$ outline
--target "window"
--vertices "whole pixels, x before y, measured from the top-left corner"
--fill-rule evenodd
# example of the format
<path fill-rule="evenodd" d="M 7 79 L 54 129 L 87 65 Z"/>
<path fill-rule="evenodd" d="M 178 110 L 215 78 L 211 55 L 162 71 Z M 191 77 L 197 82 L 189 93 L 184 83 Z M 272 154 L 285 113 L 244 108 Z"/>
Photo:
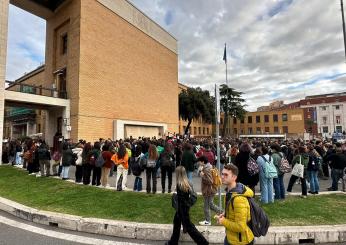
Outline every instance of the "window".
<path fill-rule="evenodd" d="M 322 117 L 322 124 L 327 124 L 327 117 Z"/>
<path fill-rule="evenodd" d="M 278 127 L 274 127 L 274 133 L 279 133 L 279 128 Z"/>
<path fill-rule="evenodd" d="M 265 133 L 269 133 L 270 131 L 269 127 L 265 127 Z"/>
<path fill-rule="evenodd" d="M 207 128 L 207 135 L 209 135 L 209 128 Z"/>
<path fill-rule="evenodd" d="M 252 123 L 252 116 L 248 116 L 248 123 Z"/>
<path fill-rule="evenodd" d="M 340 108 L 340 105 L 336 105 L 335 108 L 337 110 L 341 109 Z"/>
<path fill-rule="evenodd" d="M 198 134 L 201 135 L 201 127 L 198 127 Z"/>
<path fill-rule="evenodd" d="M 233 118 L 233 123 L 236 124 L 237 124 L 237 119 L 235 118 Z"/>
<path fill-rule="evenodd" d="M 338 133 L 342 133 L 342 126 L 336 126 L 336 132 Z"/>
<path fill-rule="evenodd" d="M 220 118 L 220 124 L 223 124 L 223 118 Z"/>
<path fill-rule="evenodd" d="M 278 122 L 278 115 L 276 114 L 273 115 L 273 120 L 274 122 Z"/>
<path fill-rule="evenodd" d="M 328 133 L 328 126 L 324 126 L 326 127 L 322 127 L 322 132 L 324 133 Z"/>
<path fill-rule="evenodd" d="M 237 134 L 237 128 L 234 128 L 234 134 Z"/>
<path fill-rule="evenodd" d="M 326 111 L 327 107 L 326 106 L 322 106 L 320 107 L 322 111 Z"/>
<path fill-rule="evenodd" d="M 244 124 L 244 119 L 241 119 L 241 124 Z"/>
<path fill-rule="evenodd" d="M 260 123 L 260 116 L 256 116 L 256 123 Z"/>
<path fill-rule="evenodd" d="M 282 114 L 282 121 L 287 121 L 288 119 L 287 114 Z"/>
<path fill-rule="evenodd" d="M 264 115 L 264 119 L 265 123 L 268 123 L 269 121 L 269 115 Z"/>
<path fill-rule="evenodd" d="M 256 128 L 256 133 L 259 134 L 261 133 L 261 128 L 259 127 Z"/>
<path fill-rule="evenodd" d="M 37 133 L 41 133 L 41 124 L 38 124 L 38 129 Z"/>
<path fill-rule="evenodd" d="M 182 132 L 184 135 L 186 128 L 186 126 L 183 126 L 183 132 Z"/>
<path fill-rule="evenodd" d="M 252 128 L 248 128 L 248 134 L 252 134 Z"/>
<path fill-rule="evenodd" d="M 283 133 L 288 133 L 288 126 L 283 126 L 282 129 L 283 129 Z"/>
<path fill-rule="evenodd" d="M 341 117 L 340 116 L 336 116 L 336 124 L 341 124 Z"/>
<path fill-rule="evenodd" d="M 244 129 L 242 129 L 240 130 L 241 134 L 244 134 Z"/>
<path fill-rule="evenodd" d="M 205 135 L 205 127 L 203 127 L 203 135 Z"/>
<path fill-rule="evenodd" d="M 65 34 L 61 37 L 61 51 L 63 52 L 61 52 L 63 55 L 67 53 L 67 46 L 68 38 L 67 33 Z"/>
<path fill-rule="evenodd" d="M 198 128 L 194 127 L 194 135 L 198 134 L 197 133 L 197 129 Z"/>

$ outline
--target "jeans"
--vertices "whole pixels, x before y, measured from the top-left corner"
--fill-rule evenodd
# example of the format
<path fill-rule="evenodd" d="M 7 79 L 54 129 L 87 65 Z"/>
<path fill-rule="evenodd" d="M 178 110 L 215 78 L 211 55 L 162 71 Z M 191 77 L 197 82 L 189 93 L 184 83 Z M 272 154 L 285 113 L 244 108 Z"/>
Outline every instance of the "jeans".
<path fill-rule="evenodd" d="M 70 166 L 63 166 L 62 169 L 61 176 L 63 179 L 67 179 L 69 176 L 69 170 Z"/>
<path fill-rule="evenodd" d="M 282 175 L 278 175 L 278 178 L 274 178 L 273 181 L 274 188 L 275 194 L 275 199 L 285 199 L 285 188 L 283 178 L 284 180 L 284 174 L 280 174 Z"/>
<path fill-rule="evenodd" d="M 288 186 L 287 191 L 287 192 L 291 192 L 292 190 L 292 188 L 295 182 L 299 177 L 292 175 L 291 175 Z M 302 195 L 305 196 L 307 195 L 307 188 L 306 179 L 304 178 L 300 178 L 302 191 Z M 304 175 L 306 171 L 307 170 L 304 170 Z"/>
<path fill-rule="evenodd" d="M 147 168 L 146 171 L 146 189 L 147 193 L 150 193 L 152 191 L 154 193 L 156 193 L 157 187 L 157 169 L 155 168 Z M 152 183 L 152 189 L 151 186 L 151 181 Z"/>
<path fill-rule="evenodd" d="M 310 191 L 314 193 L 319 192 L 319 185 L 318 174 L 318 170 L 316 171 L 308 171 L 307 170 L 310 181 Z"/>
<path fill-rule="evenodd" d="M 127 180 L 128 170 L 123 167 L 124 166 L 120 164 L 120 165 L 117 166 L 117 171 L 116 184 L 115 189 L 117 189 L 118 182 L 121 175 L 123 175 L 122 184 L 121 183 L 121 188 L 123 191 L 126 187 L 126 184 Z"/>
<path fill-rule="evenodd" d="M 16 152 L 16 156 L 15 161 L 16 165 L 21 165 L 22 161 L 21 160 L 21 155 L 20 157 L 21 153 L 22 152 Z"/>
<path fill-rule="evenodd" d="M 173 225 L 173 233 L 168 244 L 171 245 L 178 245 L 179 237 L 180 237 L 181 225 L 185 226 L 184 227 L 184 231 L 186 228 L 186 231 L 190 236 L 196 244 L 200 245 L 209 244 L 202 234 L 198 231 L 194 225 L 190 220 L 189 214 L 188 210 L 187 213 L 183 212 L 182 211 L 180 216 L 176 211 L 174 218 Z"/>
<path fill-rule="evenodd" d="M 88 185 L 90 184 L 90 180 L 91 174 L 92 166 L 88 164 L 84 164 L 82 165 L 83 169 L 83 183 L 84 185 Z"/>
<path fill-rule="evenodd" d="M 109 175 L 111 168 L 102 167 L 101 174 L 101 185 L 105 187 L 108 185 L 108 181 Z"/>
<path fill-rule="evenodd" d="M 171 167 L 163 166 L 161 168 L 161 179 L 162 191 L 164 194 L 165 190 L 166 174 L 168 177 L 168 191 L 171 191 L 172 183 L 172 169 Z"/>
<path fill-rule="evenodd" d="M 204 197 L 204 210 L 205 220 L 209 222 L 211 222 L 210 209 L 219 214 L 223 212 L 219 207 L 215 205 L 213 201 L 214 201 L 214 195 L 206 197 Z"/>
<path fill-rule="evenodd" d="M 261 202 L 264 203 L 272 203 L 274 202 L 273 195 L 273 179 L 271 178 L 265 178 L 265 176 L 261 175 L 260 174 L 260 179 L 261 197 Z"/>
<path fill-rule="evenodd" d="M 134 186 L 133 190 L 136 191 L 142 191 L 142 178 L 137 176 L 136 176 L 134 184 Z"/>
<path fill-rule="evenodd" d="M 99 186 L 101 183 L 101 171 L 102 171 L 100 167 L 93 167 L 92 181 L 92 185 L 94 185 Z"/>
<path fill-rule="evenodd" d="M 45 175 L 45 171 L 43 170 L 46 170 L 46 176 L 50 176 L 50 160 L 39 160 L 40 168 L 41 176 L 44 176 Z"/>
<path fill-rule="evenodd" d="M 192 181 L 193 171 L 185 171 L 187 172 L 187 176 L 190 182 L 192 183 Z"/>
<path fill-rule="evenodd" d="M 332 189 L 333 191 L 337 191 L 338 189 L 338 183 L 339 179 L 343 179 L 343 170 L 341 169 L 334 169 L 334 167 L 331 171 L 332 183 Z"/>

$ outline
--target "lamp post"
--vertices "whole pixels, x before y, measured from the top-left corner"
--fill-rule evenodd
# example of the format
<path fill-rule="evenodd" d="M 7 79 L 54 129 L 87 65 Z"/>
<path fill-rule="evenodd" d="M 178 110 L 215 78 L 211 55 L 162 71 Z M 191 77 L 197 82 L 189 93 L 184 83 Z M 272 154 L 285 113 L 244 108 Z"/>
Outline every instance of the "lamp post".
<path fill-rule="evenodd" d="M 345 28 L 345 24 L 344 13 L 343 4 L 343 0 L 339 0 L 341 1 L 341 6 L 342 20 L 343 32 L 344 42 L 344 46 L 345 58 L 346 60 L 346 41 Z"/>

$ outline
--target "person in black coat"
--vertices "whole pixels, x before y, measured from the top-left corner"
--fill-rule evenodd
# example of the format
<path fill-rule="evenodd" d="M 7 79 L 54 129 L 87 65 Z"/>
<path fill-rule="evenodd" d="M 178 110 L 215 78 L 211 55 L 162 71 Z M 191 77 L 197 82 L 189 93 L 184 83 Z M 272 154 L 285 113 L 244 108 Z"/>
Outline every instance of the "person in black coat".
<path fill-rule="evenodd" d="M 176 169 L 176 178 L 177 186 L 176 210 L 173 223 L 173 233 L 169 241 L 164 244 L 167 245 L 177 245 L 179 241 L 181 226 L 183 226 L 183 232 L 185 233 L 187 232 L 194 241 L 195 243 L 200 245 L 209 244 L 202 234 L 198 231 L 190 219 L 189 211 L 191 206 L 190 195 L 194 192 L 192 186 L 189 182 L 187 176 L 185 168 L 182 166 L 178 166 Z"/>
<path fill-rule="evenodd" d="M 239 150 L 240 150 L 235 159 L 235 165 L 238 167 L 239 171 L 237 182 L 241 183 L 249 187 L 254 191 L 257 184 L 259 180 L 259 175 L 257 174 L 253 176 L 250 176 L 247 167 L 250 156 L 252 152 L 252 149 L 248 143 L 244 142 L 245 143 L 242 143 Z"/>

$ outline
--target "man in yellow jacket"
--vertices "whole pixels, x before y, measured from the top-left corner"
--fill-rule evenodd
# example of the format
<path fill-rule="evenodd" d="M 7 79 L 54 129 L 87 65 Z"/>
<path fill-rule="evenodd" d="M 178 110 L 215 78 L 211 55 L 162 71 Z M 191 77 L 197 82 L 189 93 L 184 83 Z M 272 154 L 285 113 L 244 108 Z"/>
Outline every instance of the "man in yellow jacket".
<path fill-rule="evenodd" d="M 250 245 L 254 244 L 254 236 L 251 230 L 247 224 L 251 219 L 250 210 L 250 206 L 247 197 L 253 197 L 254 195 L 253 191 L 249 188 L 240 183 L 237 183 L 236 181 L 238 173 L 238 169 L 235 165 L 231 164 L 229 165 L 225 165 L 222 171 L 222 183 L 226 186 L 225 209 L 225 213 L 215 216 L 219 224 L 223 225 L 226 230 L 226 236 L 224 242 L 225 245 Z"/>

